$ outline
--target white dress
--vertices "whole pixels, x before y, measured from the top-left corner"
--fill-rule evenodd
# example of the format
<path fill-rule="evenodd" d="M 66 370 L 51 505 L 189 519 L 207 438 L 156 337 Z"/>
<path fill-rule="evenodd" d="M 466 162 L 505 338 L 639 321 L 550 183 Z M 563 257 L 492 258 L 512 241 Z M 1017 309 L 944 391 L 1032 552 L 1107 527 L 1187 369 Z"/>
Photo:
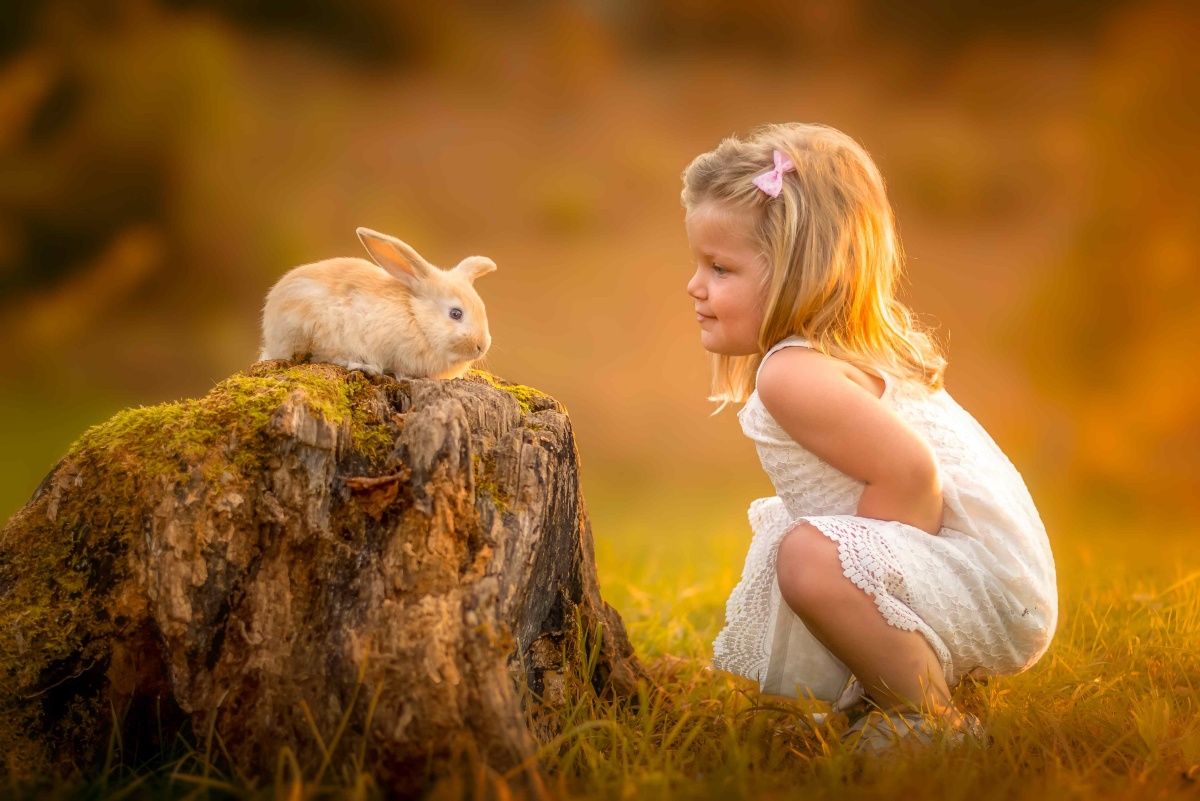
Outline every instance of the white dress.
<path fill-rule="evenodd" d="M 753 535 L 741 579 L 726 603 L 726 625 L 714 641 L 713 667 L 758 681 L 763 693 L 834 701 L 852 678 L 846 666 L 817 640 L 781 598 L 775 568 L 777 549 L 784 534 L 802 521 L 810 522 L 837 543 L 843 573 L 870 595 L 889 625 L 922 632 L 937 653 L 949 687 L 965 676 L 1010 675 L 1032 666 L 1048 648 L 1057 624 L 1056 571 L 1044 525 L 1020 474 L 980 424 L 943 390 L 936 391 L 877 369 L 887 385 L 881 400 L 928 441 L 936 455 L 944 498 L 943 526 L 938 537 L 905 523 L 856 516 L 858 501 L 866 485 L 830 466 L 794 441 L 769 414 L 754 391 L 738 415 L 744 433 L 752 440 L 778 495 L 753 501 L 748 513 Z M 807 340 L 793 335 L 772 346 L 762 359 L 787 346 L 812 346 Z"/>

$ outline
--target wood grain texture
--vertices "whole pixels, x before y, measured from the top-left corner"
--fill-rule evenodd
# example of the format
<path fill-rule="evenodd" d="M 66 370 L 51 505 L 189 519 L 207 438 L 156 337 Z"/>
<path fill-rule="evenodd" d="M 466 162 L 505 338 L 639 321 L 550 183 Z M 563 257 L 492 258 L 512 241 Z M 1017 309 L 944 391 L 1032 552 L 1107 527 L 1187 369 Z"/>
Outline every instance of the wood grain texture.
<path fill-rule="evenodd" d="M 239 769 L 249 776 L 270 776 L 282 745 L 319 762 L 339 726 L 344 734 L 329 759 L 338 764 L 363 745 L 375 778 L 399 797 L 417 795 L 465 746 L 501 772 L 521 763 L 556 732 L 549 722 L 527 726 L 520 683 L 550 702 L 560 695 L 563 672 L 579 669 L 579 648 L 602 630 L 593 689 L 606 698 L 636 699 L 636 680 L 645 678 L 618 613 L 599 596 L 590 525 L 579 483 L 579 456 L 566 410 L 549 396 L 477 372 L 449 381 L 373 379 L 330 365 L 269 361 L 224 381 L 203 399 L 129 410 L 84 434 L 0 534 L 0 755 L 12 777 L 86 769 L 105 753 L 112 711 L 122 714 L 125 749 L 147 755 L 186 724 L 199 740 L 213 725 Z"/>

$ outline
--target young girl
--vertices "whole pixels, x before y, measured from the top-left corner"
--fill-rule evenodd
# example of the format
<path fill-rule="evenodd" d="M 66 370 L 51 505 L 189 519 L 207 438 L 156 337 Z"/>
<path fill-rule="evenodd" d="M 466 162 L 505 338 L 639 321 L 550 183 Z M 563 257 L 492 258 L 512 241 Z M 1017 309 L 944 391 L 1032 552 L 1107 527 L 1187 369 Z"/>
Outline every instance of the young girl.
<path fill-rule="evenodd" d="M 778 494 L 750 504 L 752 539 L 742 577 L 727 603 L 727 624 L 714 643 L 713 667 L 759 681 L 762 692 L 834 701 L 833 710 L 864 713 L 870 699 L 879 710 L 861 715 L 844 736 L 859 750 L 880 751 L 903 737 L 929 744 L 940 729 L 951 743 L 991 741 L 976 717 L 953 707 L 949 690 L 963 677 L 1015 674 L 1033 665 L 1049 647 L 1057 622 L 1056 572 L 1044 526 L 1020 474 L 984 429 L 943 388 L 946 361 L 894 294 L 903 258 L 883 180 L 864 148 L 842 132 L 817 123 L 761 126 L 745 138 L 728 138 L 690 163 L 683 175 L 687 233 L 698 266 L 689 283 L 703 347 L 713 354 L 713 401 L 746 401 L 738 416 Z"/>

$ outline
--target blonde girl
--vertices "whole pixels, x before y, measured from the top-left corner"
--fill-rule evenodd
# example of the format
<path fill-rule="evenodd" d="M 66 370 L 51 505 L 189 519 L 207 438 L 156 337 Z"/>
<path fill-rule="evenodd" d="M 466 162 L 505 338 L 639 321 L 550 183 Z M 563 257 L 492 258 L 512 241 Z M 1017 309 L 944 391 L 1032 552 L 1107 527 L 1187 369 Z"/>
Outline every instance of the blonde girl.
<path fill-rule="evenodd" d="M 684 222 L 697 267 L 686 288 L 693 302 L 702 346 L 712 354 L 712 401 L 745 403 L 738 416 L 778 494 L 752 502 L 749 513 L 753 535 L 741 580 L 728 600 L 726 625 L 714 643 L 713 667 L 757 680 L 763 693 L 820 698 L 857 719 L 844 735 L 858 750 L 881 751 L 899 742 L 990 742 L 978 718 L 952 704 L 951 690 L 963 677 L 1014 674 L 1034 665 L 1051 643 L 1058 616 L 1055 567 L 1044 526 L 1019 472 L 978 422 L 952 399 L 943 385 L 947 361 L 894 293 L 904 260 L 881 173 L 856 140 L 824 124 L 763 125 L 744 138 L 731 137 L 694 159 L 683 173 Z"/>

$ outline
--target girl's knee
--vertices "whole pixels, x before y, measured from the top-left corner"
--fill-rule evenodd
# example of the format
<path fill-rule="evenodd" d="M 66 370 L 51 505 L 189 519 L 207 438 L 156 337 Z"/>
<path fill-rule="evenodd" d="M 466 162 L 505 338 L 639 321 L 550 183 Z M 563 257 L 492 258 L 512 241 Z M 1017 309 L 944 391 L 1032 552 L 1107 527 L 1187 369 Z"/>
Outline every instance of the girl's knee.
<path fill-rule="evenodd" d="M 793 608 L 809 608 L 828 599 L 828 580 L 842 572 L 836 544 L 810 523 L 803 522 L 784 535 L 779 546 L 776 564 L 777 579 L 783 599 Z"/>

